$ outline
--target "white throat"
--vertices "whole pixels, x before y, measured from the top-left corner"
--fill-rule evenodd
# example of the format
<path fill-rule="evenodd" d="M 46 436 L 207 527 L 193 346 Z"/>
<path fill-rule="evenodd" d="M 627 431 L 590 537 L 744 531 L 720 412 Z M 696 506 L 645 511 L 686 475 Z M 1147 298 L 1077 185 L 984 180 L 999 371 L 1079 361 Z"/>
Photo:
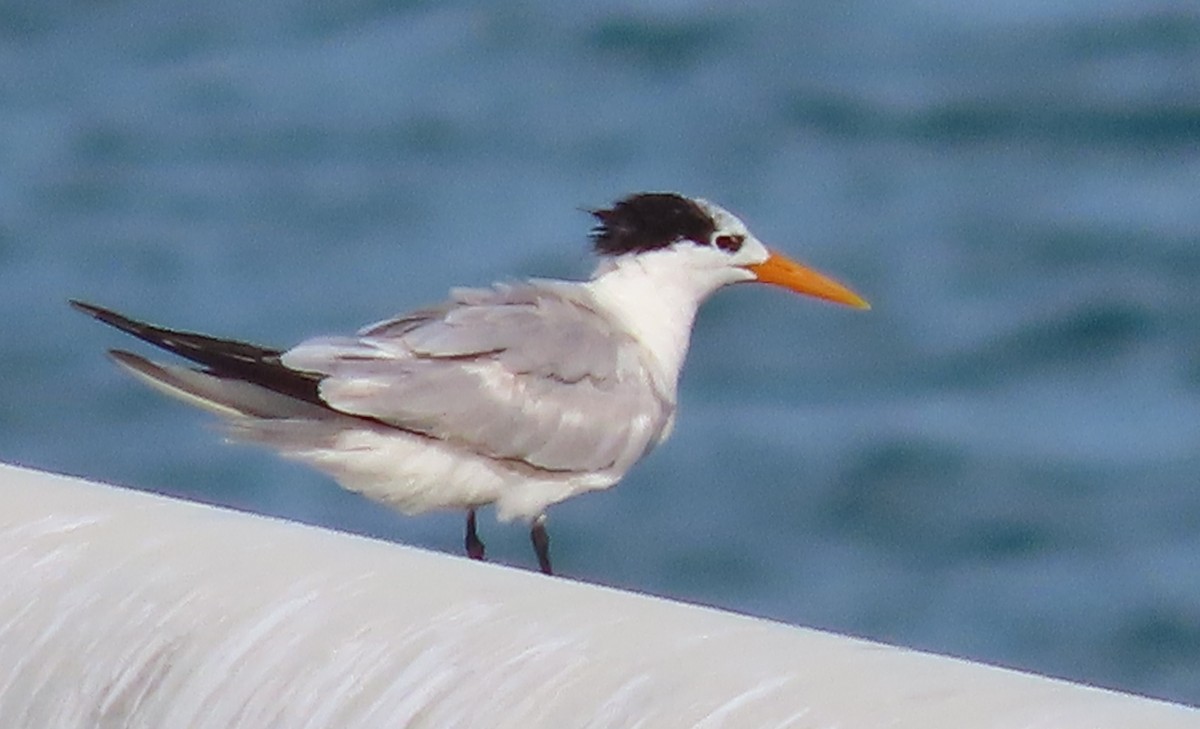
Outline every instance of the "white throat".
<path fill-rule="evenodd" d="M 687 266 L 679 266 L 680 261 L 667 251 L 603 260 L 591 280 L 585 284 L 601 309 L 645 348 L 651 361 L 647 364 L 659 370 L 654 373 L 662 395 L 675 402 L 679 375 L 689 346 L 692 327 L 699 306 L 713 291 L 732 281 L 716 271 L 701 272 Z"/>

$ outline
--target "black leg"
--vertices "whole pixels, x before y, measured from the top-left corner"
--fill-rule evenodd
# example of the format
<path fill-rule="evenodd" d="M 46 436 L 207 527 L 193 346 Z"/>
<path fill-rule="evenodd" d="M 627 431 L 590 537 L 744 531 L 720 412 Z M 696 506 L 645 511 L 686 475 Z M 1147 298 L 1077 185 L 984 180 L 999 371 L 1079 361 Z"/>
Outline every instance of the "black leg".
<path fill-rule="evenodd" d="M 483 560 L 485 553 L 485 545 L 479 538 L 476 531 L 476 513 L 474 509 L 470 509 L 467 516 L 465 545 L 466 551 L 469 558 L 477 560 Z"/>
<path fill-rule="evenodd" d="M 534 520 L 531 530 L 531 539 L 539 564 L 542 573 L 549 575 L 553 574 L 549 557 L 549 538 L 545 526 L 546 517 L 543 513 Z"/>

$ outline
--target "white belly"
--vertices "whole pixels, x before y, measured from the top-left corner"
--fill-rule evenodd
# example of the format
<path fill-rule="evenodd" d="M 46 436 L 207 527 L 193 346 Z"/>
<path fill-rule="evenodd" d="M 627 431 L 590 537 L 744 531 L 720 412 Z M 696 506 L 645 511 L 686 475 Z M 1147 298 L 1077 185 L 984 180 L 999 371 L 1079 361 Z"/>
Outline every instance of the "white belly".
<path fill-rule="evenodd" d="M 521 462 L 491 459 L 441 441 L 382 426 L 343 427 L 346 421 L 319 421 L 251 420 L 234 425 L 233 437 L 273 447 L 286 457 L 304 462 L 332 476 L 340 485 L 410 515 L 437 509 L 465 509 L 494 504 L 500 521 L 537 518 L 550 505 L 583 492 L 608 488 L 624 474 L 610 471 L 576 473 L 537 470 Z"/>

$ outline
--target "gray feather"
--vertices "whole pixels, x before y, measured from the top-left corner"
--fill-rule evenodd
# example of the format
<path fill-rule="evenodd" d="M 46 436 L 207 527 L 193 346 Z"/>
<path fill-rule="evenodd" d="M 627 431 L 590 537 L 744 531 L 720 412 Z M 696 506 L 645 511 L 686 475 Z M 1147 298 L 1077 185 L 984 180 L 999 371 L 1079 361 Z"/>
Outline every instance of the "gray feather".
<path fill-rule="evenodd" d="M 455 291 L 451 304 L 367 327 L 358 336 L 312 339 L 283 354 L 283 363 L 290 368 L 321 374 L 320 396 L 331 408 L 444 440 L 486 456 L 521 461 L 543 470 L 585 472 L 630 465 L 654 444 L 670 418 L 672 406 L 655 391 L 635 342 L 590 307 L 578 290 L 566 293 L 548 284 L 534 283 Z"/>
<path fill-rule="evenodd" d="M 129 372 L 158 390 L 222 416 L 244 416 L 260 418 L 321 418 L 338 417 L 335 413 L 314 404 L 285 395 L 246 381 L 221 377 L 199 370 L 156 363 L 126 351 L 115 350 L 110 352 L 114 360 Z"/>

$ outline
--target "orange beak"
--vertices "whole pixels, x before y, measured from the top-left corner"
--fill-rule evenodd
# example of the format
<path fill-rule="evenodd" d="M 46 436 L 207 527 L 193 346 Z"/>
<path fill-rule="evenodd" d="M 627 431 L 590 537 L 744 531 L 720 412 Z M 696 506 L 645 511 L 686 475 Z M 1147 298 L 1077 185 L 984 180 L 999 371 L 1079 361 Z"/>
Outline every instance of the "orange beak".
<path fill-rule="evenodd" d="M 763 263 L 744 266 L 754 274 L 758 282 L 777 285 L 799 293 L 861 309 L 870 309 L 869 303 L 845 286 L 772 250 L 768 259 Z"/>

